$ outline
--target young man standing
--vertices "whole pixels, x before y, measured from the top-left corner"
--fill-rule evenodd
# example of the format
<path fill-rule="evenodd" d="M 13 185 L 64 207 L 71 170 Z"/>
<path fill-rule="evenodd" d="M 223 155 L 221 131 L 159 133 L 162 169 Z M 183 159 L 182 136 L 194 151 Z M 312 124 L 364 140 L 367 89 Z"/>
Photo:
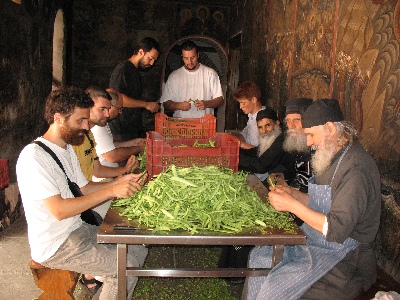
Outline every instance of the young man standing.
<path fill-rule="evenodd" d="M 165 110 L 174 112 L 174 117 L 193 118 L 198 118 L 208 114 L 214 114 L 214 108 L 221 106 L 224 102 L 222 90 L 219 77 L 216 71 L 198 62 L 199 56 L 197 45 L 193 41 L 187 40 L 181 46 L 182 58 L 184 65 L 170 74 L 164 87 L 160 101 L 164 106 Z"/>
<path fill-rule="evenodd" d="M 117 257 L 115 245 L 98 244 L 96 238 L 98 227 L 84 223 L 79 215 L 84 211 L 102 203 L 114 197 L 126 198 L 142 188 L 136 181 L 140 178 L 132 174 L 126 175 L 123 179 L 108 183 L 96 183 L 88 181 L 81 170 L 79 162 L 72 146 L 82 143 L 85 137 L 85 133 L 89 128 L 90 109 L 93 105 L 92 99 L 84 92 L 75 88 L 62 88 L 51 93 L 46 100 L 45 115 L 49 128 L 44 135 L 36 140 L 42 143 L 53 151 L 63 166 L 65 173 L 49 153 L 41 146 L 35 143 L 28 144 L 20 154 L 16 165 L 17 178 L 28 226 L 28 237 L 30 245 L 32 259 L 45 266 L 51 268 L 69 270 L 84 274 L 101 276 L 104 280 L 100 299 L 117 299 Z M 143 265 L 148 250 L 143 246 L 134 246 L 128 250 L 128 259 L 130 266 L 138 267 Z M 66 176 L 78 185 L 84 196 L 75 198 Z M 128 294 L 131 298 L 137 281 L 137 277 L 128 277 Z"/>
<path fill-rule="evenodd" d="M 110 123 L 110 127 L 113 135 L 116 140 L 124 141 L 134 139 L 140 137 L 145 137 L 145 132 L 143 131 L 142 112 L 142 108 L 154 113 L 160 109 L 158 102 L 147 102 L 142 99 L 142 86 L 139 71 L 145 71 L 151 68 L 159 56 L 160 48 L 157 41 L 150 37 L 146 37 L 133 46 L 133 55 L 127 60 L 117 65 L 112 73 L 108 87 L 115 89 L 123 95 L 125 104 L 121 114 Z"/>

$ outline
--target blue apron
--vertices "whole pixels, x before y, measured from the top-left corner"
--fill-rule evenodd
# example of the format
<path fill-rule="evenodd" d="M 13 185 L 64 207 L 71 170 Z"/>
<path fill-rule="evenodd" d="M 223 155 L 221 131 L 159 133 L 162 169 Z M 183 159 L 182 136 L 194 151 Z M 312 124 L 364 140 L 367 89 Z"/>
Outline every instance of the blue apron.
<path fill-rule="evenodd" d="M 268 276 L 258 277 L 249 277 L 248 284 L 248 295 L 247 300 L 258 299 L 256 300 L 278 299 L 293 300 L 298 299 L 317 281 L 322 277 L 347 255 L 347 253 L 357 247 L 359 243 L 351 238 L 347 238 L 343 244 L 332 242 L 327 242 L 325 236 L 305 223 L 300 227 L 307 237 L 306 245 L 285 246 L 283 258 L 281 262 L 275 267 L 271 271 Z M 331 181 L 330 185 L 316 185 L 314 177 L 310 178 L 309 187 L 309 207 L 316 211 L 326 214 L 330 211 L 331 205 L 331 185 L 340 164 L 350 145 L 342 153 Z M 249 267 L 256 268 L 271 266 L 272 246 L 265 246 L 267 247 L 254 248 L 250 255 Z"/>

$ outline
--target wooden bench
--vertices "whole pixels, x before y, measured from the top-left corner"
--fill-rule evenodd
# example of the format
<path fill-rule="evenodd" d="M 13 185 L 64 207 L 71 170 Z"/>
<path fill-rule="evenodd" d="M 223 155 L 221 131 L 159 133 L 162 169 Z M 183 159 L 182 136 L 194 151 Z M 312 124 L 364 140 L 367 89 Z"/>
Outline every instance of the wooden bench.
<path fill-rule="evenodd" d="M 34 279 L 35 284 L 43 291 L 38 300 L 73 300 L 75 299 L 73 295 L 75 288 L 80 276 L 80 274 L 72 271 L 53 269 L 44 266 L 38 263 L 31 259 L 29 266 L 32 272 Z"/>

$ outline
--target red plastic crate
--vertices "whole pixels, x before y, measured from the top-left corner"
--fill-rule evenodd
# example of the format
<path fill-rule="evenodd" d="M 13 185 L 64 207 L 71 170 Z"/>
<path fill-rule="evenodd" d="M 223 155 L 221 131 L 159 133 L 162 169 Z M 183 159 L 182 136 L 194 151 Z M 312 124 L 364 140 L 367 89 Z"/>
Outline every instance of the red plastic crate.
<path fill-rule="evenodd" d="M 212 136 L 216 133 L 216 117 L 211 114 L 207 114 L 200 118 L 185 118 L 169 117 L 162 113 L 157 113 L 155 116 L 155 131 L 163 135 L 167 138 L 208 138 Z"/>
<path fill-rule="evenodd" d="M 8 160 L 6 159 L 0 159 L 0 190 L 7 186 L 10 182 L 9 171 Z"/>
<path fill-rule="evenodd" d="M 166 170 L 169 166 L 173 164 L 180 167 L 189 167 L 196 166 L 203 167 L 209 165 L 215 165 L 232 169 L 238 171 L 240 141 L 232 135 L 224 133 L 217 133 L 209 138 L 203 139 L 167 138 L 155 131 L 147 132 L 146 147 L 146 168 L 150 178 Z M 206 148 L 192 147 L 196 141 L 201 144 L 207 144 L 210 140 L 215 142 L 215 147 Z M 188 147 L 177 147 L 185 144 Z"/>

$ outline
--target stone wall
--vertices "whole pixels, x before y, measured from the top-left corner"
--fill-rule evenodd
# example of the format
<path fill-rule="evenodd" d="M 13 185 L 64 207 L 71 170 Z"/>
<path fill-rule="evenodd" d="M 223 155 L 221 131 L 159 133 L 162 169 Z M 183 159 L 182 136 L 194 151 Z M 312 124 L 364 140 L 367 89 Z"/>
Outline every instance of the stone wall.
<path fill-rule="evenodd" d="M 400 224 L 400 219 L 398 213 L 400 202 L 400 100 L 398 96 L 400 91 L 400 32 L 398 27 L 400 15 L 400 2 L 388 1 L 359 1 L 355 0 L 333 1 L 281 1 L 256 0 L 249 2 L 240 1 L 232 10 L 230 38 L 241 32 L 243 37 L 240 62 L 239 81 L 253 80 L 263 87 L 263 101 L 283 114 L 285 100 L 299 97 L 320 98 L 337 98 L 340 102 L 347 119 L 352 121 L 360 131 L 360 141 L 377 162 L 381 173 L 384 193 L 390 194 L 390 206 L 385 200 L 377 246 L 380 264 L 399 281 L 399 260 L 400 238 L 397 232 Z M 245 118 L 238 125 L 239 129 L 244 128 Z"/>

